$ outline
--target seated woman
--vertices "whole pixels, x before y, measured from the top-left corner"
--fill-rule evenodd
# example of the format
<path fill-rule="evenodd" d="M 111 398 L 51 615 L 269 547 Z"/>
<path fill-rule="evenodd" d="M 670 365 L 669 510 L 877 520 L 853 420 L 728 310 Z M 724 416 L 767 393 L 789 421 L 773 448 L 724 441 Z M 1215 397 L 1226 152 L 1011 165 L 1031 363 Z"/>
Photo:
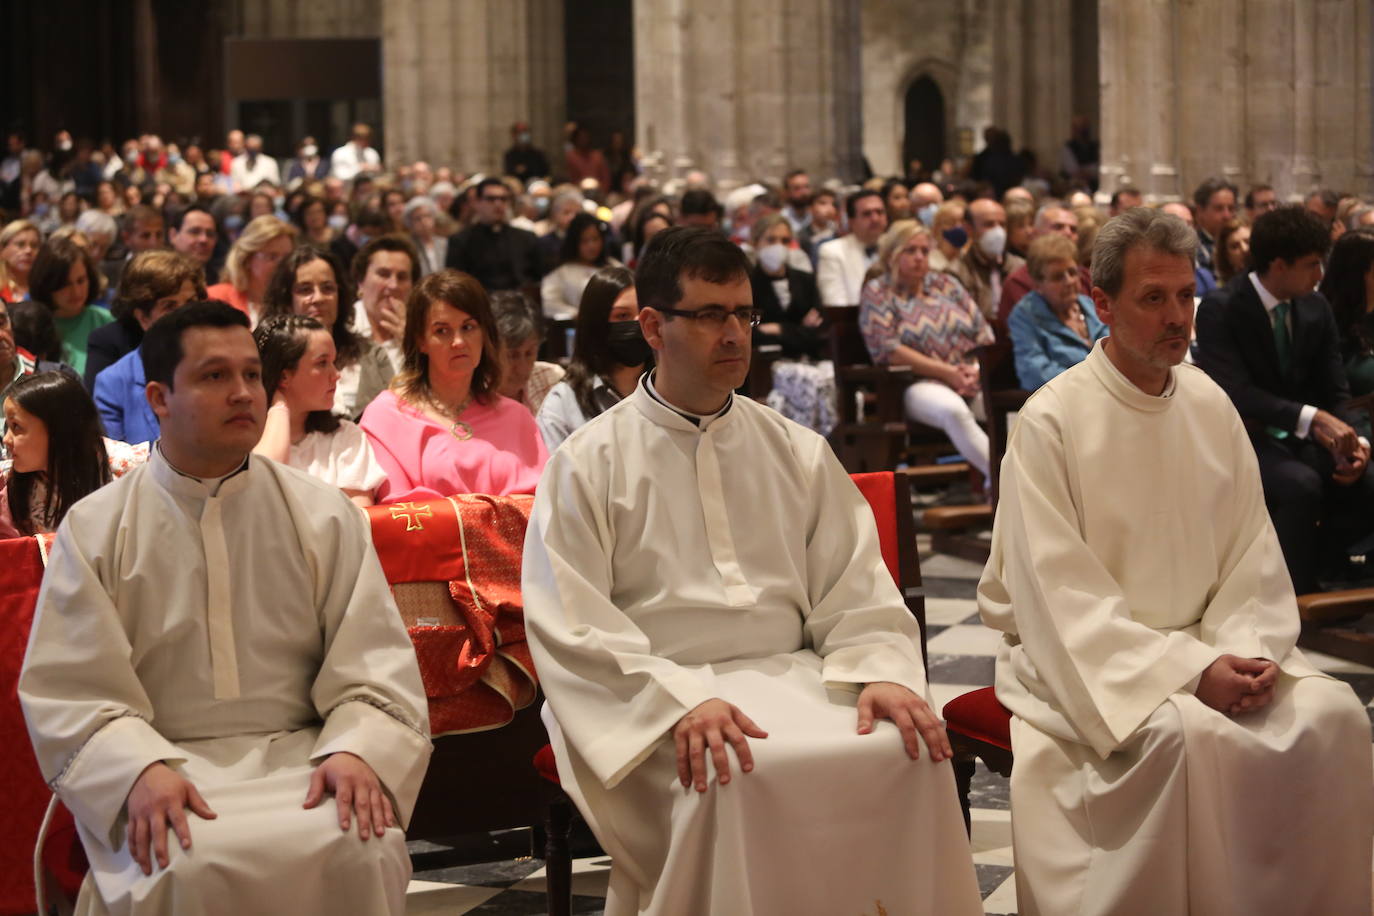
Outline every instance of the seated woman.
<path fill-rule="evenodd" d="M 1352 396 L 1357 397 L 1374 392 L 1374 309 L 1374 228 L 1364 227 L 1344 234 L 1333 246 L 1320 290 L 1331 304 L 1340 336 L 1347 377 Z"/>
<path fill-rule="evenodd" d="M 126 326 L 129 336 L 136 335 L 140 344 L 145 331 L 162 316 L 190 301 L 205 299 L 206 291 L 201 267 L 183 255 L 168 250 L 152 250 L 137 254 L 123 271 L 116 300 L 117 324 Z M 145 396 L 146 382 L 140 348 L 136 346 L 94 376 L 92 393 L 107 436 L 121 442 L 138 443 L 156 440 L 159 435 L 159 424 Z"/>
<path fill-rule="evenodd" d="M 1250 228 L 1248 224 L 1233 219 L 1225 224 L 1219 232 L 1216 247 L 1215 267 L 1218 285 L 1224 285 L 1236 276 L 1247 273 L 1250 269 L 1249 260 L 1249 250 Z"/>
<path fill-rule="evenodd" d="M 388 478 L 377 492 L 378 503 L 428 499 L 466 493 L 501 495 L 533 492 L 549 455 L 527 408 L 496 393 L 500 375 L 500 342 L 487 292 L 471 275 L 448 269 L 431 274 L 416 285 L 407 301 L 403 368 L 390 387 L 370 404 L 360 421 Z"/>
<path fill-rule="evenodd" d="M 791 225 L 780 212 L 760 218 L 752 228 L 752 239 L 757 261 L 750 274 L 754 305 L 763 312 L 762 322 L 753 332 L 753 346 L 780 344 L 784 356 L 793 359 L 803 357 L 820 358 L 825 342 L 821 327 L 823 321 L 818 289 L 814 274 L 796 269 L 787 264 L 789 249 L 796 247 Z"/>
<path fill-rule="evenodd" d="M 352 325 L 354 293 L 350 277 L 333 254 L 307 244 L 298 247 L 278 265 L 270 280 L 264 300 L 267 315 L 304 315 L 314 318 L 330 330 L 336 353 L 336 366 L 340 374 L 332 410 L 338 417 L 357 418 L 371 401 L 388 387 L 394 375 L 390 358 L 375 341 L 355 333 Z"/>
<path fill-rule="evenodd" d="M 502 291 L 491 294 L 492 307 L 501 344 L 502 377 L 497 389 L 500 394 L 525 405 L 535 416 L 552 387 L 564 377 L 565 371 L 560 364 L 537 360 L 538 352 L 544 340 L 543 325 L 538 316 L 532 312 L 523 295 L 513 291 Z"/>
<path fill-rule="evenodd" d="M 44 304 L 52 311 L 54 323 L 63 343 L 63 360 L 81 376 L 84 372 L 88 340 L 92 332 L 114 320 L 110 311 L 92 304 L 98 289 L 94 282 L 96 267 L 85 248 L 67 238 L 48 241 L 40 250 L 31 271 L 30 296 L 33 301 Z"/>
<path fill-rule="evenodd" d="M 19 219 L 6 224 L 0 231 L 0 300 L 12 303 L 29 298 L 30 274 L 42 241 L 41 232 L 36 224 L 26 219 Z"/>
<path fill-rule="evenodd" d="M 559 266 L 544 277 L 540 288 L 544 314 L 553 320 L 575 317 L 582 293 L 593 274 L 605 266 L 619 266 L 619 262 L 608 256 L 606 238 L 607 228 L 595 215 L 583 212 L 573 217 L 565 233 L 560 253 Z"/>
<path fill-rule="evenodd" d="M 358 506 L 372 506 L 374 493 L 387 477 L 377 461 L 366 435 L 352 421 L 339 419 L 332 413 L 339 376 L 333 335 L 322 322 L 311 316 L 269 315 L 254 332 L 262 362 L 262 379 L 269 407 L 262 437 L 254 452 L 303 471 L 343 490 Z"/>
<path fill-rule="evenodd" d="M 264 317 L 266 291 L 277 264 L 293 251 L 297 228 L 272 215 L 263 215 L 252 219 L 233 243 L 226 258 L 223 273 L 226 280 L 207 289 L 208 298 L 222 300 L 248 315 L 254 326 Z"/>
<path fill-rule="evenodd" d="M 639 378 L 652 363 L 652 350 L 645 340 L 637 320 L 639 312 L 632 273 L 624 267 L 607 267 L 594 274 L 584 291 L 578 310 L 573 353 L 564 379 L 553 387 L 538 412 L 538 425 L 547 449 L 554 450 L 573 432 L 633 392 Z"/>
<path fill-rule="evenodd" d="M 1038 237 L 1030 246 L 1026 263 L 1034 286 L 1015 306 L 1008 317 L 1008 333 L 1011 340 L 1018 379 L 1024 389 L 1033 391 L 1086 357 L 1098 339 L 1108 336 L 1109 330 L 1097 316 L 1091 299 L 1080 292 L 1076 242 L 1057 234 Z"/>
<path fill-rule="evenodd" d="M 928 269 L 933 242 L 930 232 L 919 221 L 903 220 L 888 229 L 879 242 L 879 254 L 860 295 L 860 326 L 868 350 L 876 365 L 910 365 L 921 379 L 909 386 L 904 396 L 905 413 L 913 420 L 943 429 L 961 455 L 986 476 L 989 468 L 989 439 L 976 420 L 971 405 L 979 394 L 980 380 L 975 348 L 994 342 L 994 334 L 974 300 L 953 276 Z"/>
<path fill-rule="evenodd" d="M 0 488 L 0 538 L 53 532 L 75 502 L 148 458 L 148 445 L 132 447 L 103 438 L 94 405 L 78 379 L 64 372 L 40 372 L 21 379 L 9 389 L 2 405 L 6 423 L 3 442 L 9 465 Z"/>

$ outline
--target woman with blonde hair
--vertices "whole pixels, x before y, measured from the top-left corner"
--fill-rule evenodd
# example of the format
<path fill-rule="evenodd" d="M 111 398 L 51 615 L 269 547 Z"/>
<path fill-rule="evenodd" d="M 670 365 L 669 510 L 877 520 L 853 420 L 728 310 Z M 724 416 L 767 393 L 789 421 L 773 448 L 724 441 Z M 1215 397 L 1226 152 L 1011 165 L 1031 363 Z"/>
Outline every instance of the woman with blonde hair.
<path fill-rule="evenodd" d="M 29 276 L 42 243 L 42 235 L 37 225 L 28 219 L 18 219 L 7 224 L 0 231 L 0 298 L 7 302 L 17 302 L 27 298 L 29 293 Z"/>
<path fill-rule="evenodd" d="M 861 293 L 860 324 L 871 357 L 877 365 L 908 365 L 920 379 L 908 387 L 903 400 L 909 418 L 944 430 L 960 453 L 986 476 L 989 468 L 989 440 L 975 418 L 972 405 L 981 388 L 975 348 L 994 342 L 994 334 L 972 297 L 953 276 L 929 269 L 933 242 L 930 232 L 916 220 L 904 220 L 892 225 L 879 241 L 879 253 Z"/>
<path fill-rule="evenodd" d="M 413 288 L 407 304 L 403 345 L 404 363 L 391 388 L 374 398 L 360 421 L 388 478 L 376 493 L 379 504 L 471 493 L 497 494 L 532 493 L 549 455 L 531 413 L 525 406 L 498 393 L 502 372 L 500 357 L 501 343 L 489 297 L 479 282 L 468 274 L 448 269 L 429 275 Z"/>
<path fill-rule="evenodd" d="M 265 297 L 273 273 L 278 263 L 293 251 L 298 229 L 272 215 L 262 215 L 251 220 L 229 250 L 224 269 L 226 280 L 207 289 L 208 298 L 222 300 L 248 315 L 255 327 L 266 312 Z"/>

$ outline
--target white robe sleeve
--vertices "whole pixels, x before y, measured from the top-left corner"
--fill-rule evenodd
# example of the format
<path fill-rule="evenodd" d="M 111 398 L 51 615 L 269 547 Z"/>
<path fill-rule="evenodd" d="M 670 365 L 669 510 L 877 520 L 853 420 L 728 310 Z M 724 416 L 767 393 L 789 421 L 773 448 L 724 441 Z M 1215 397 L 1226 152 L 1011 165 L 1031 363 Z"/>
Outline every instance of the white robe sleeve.
<path fill-rule="evenodd" d="M 813 604 L 804 624 L 811 644 L 823 659 L 823 678 L 829 684 L 862 684 L 885 681 L 901 684 L 924 698 L 927 693 L 920 642 L 920 631 L 881 556 L 876 525 L 869 504 L 840 465 L 826 441 L 816 436 L 812 442 L 809 535 L 807 545 L 807 589 Z"/>
<path fill-rule="evenodd" d="M 428 710 L 414 649 L 397 610 L 372 543 L 366 516 L 337 492 L 347 511 L 327 516 L 324 531 L 313 531 L 312 543 L 304 544 L 316 571 L 316 593 L 324 639 L 324 656 L 310 696 L 324 724 L 309 758 L 317 763 L 332 753 L 351 752 L 367 762 L 394 798 L 401 825 L 408 823 L 432 749 L 429 737 Z"/>
<path fill-rule="evenodd" d="M 558 724 L 604 786 L 613 787 L 652 751 L 659 740 L 691 709 L 714 696 L 712 671 L 707 667 L 687 667 L 653 654 L 648 636 L 610 599 L 613 543 L 604 510 L 610 494 L 598 494 L 561 451 L 552 455 L 539 484 L 524 547 L 522 583 L 527 631 L 535 663 Z"/>
<path fill-rule="evenodd" d="M 91 543 L 79 543 L 71 525 L 64 523 L 57 533 L 38 600 L 18 690 L 33 747 L 44 778 L 77 819 L 101 836 L 110 836 L 134 782 L 146 767 L 157 762 L 179 763 L 187 759 L 152 726 L 153 706 L 133 668 L 131 647 L 118 611 L 94 567 L 96 550 Z"/>
<path fill-rule="evenodd" d="M 1026 410 L 1019 419 L 1001 471 L 1001 489 L 991 555 L 977 590 L 984 621 L 1019 638 L 1027 660 L 1081 738 L 1104 758 L 1126 740 L 1168 697 L 1195 678 L 1222 653 L 1183 631 L 1161 632 L 1133 619 L 1123 589 L 1084 541 L 1071 491 L 1062 437 L 1048 416 Z M 1147 537 L 1142 537 L 1141 550 L 1151 549 Z"/>

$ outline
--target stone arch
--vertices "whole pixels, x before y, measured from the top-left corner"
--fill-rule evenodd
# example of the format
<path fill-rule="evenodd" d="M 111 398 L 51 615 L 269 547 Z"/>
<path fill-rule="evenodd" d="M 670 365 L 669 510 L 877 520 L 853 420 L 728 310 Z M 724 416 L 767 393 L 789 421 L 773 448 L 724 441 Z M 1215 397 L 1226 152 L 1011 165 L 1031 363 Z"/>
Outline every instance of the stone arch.
<path fill-rule="evenodd" d="M 955 64 L 938 59 L 928 58 L 913 63 L 900 83 L 895 103 L 897 110 L 895 123 L 901 125 L 900 154 L 901 170 L 904 171 L 914 149 L 925 148 L 926 155 L 916 154 L 928 170 L 938 167 L 939 161 L 925 161 L 931 150 L 945 158 L 957 154 L 957 127 L 955 114 L 958 84 L 958 69 Z M 937 137 L 920 138 L 911 136 L 913 130 L 919 129 L 920 117 L 937 118 L 939 126 L 931 125 L 938 133 Z M 917 121 L 912 120 L 912 114 L 918 115 Z"/>

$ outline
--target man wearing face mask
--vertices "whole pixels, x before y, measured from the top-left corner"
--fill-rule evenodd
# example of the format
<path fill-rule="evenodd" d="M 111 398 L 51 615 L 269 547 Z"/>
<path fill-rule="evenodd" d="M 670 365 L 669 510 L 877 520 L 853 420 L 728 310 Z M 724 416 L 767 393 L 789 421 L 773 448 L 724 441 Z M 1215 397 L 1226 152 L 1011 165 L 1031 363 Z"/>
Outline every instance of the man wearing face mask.
<path fill-rule="evenodd" d="M 974 298 L 986 318 L 995 318 L 1004 280 L 1024 265 L 1024 260 L 1006 251 L 1007 235 L 1005 210 L 997 201 L 986 199 L 972 201 L 966 211 L 965 226 L 971 240 L 948 271 L 959 280 Z"/>
<path fill-rule="evenodd" d="M 263 153 L 263 141 L 260 135 L 252 134 L 245 138 L 245 151 L 233 160 L 230 171 L 231 184 L 236 191 L 249 191 L 256 188 L 264 181 L 269 181 L 275 186 L 280 186 L 281 181 L 279 166 L 275 159 Z"/>
<path fill-rule="evenodd" d="M 516 176 L 526 182 L 534 178 L 547 178 L 550 172 L 548 160 L 544 153 L 532 145 L 532 138 L 528 124 L 524 122 L 517 122 L 511 127 L 512 145 L 503 155 L 503 174 Z"/>
<path fill-rule="evenodd" d="M 287 174 L 287 188 L 293 190 L 307 181 L 322 181 L 329 175 L 329 163 L 320 156 L 319 149 L 314 137 L 306 135 L 297 147 L 297 157 L 291 161 Z"/>

